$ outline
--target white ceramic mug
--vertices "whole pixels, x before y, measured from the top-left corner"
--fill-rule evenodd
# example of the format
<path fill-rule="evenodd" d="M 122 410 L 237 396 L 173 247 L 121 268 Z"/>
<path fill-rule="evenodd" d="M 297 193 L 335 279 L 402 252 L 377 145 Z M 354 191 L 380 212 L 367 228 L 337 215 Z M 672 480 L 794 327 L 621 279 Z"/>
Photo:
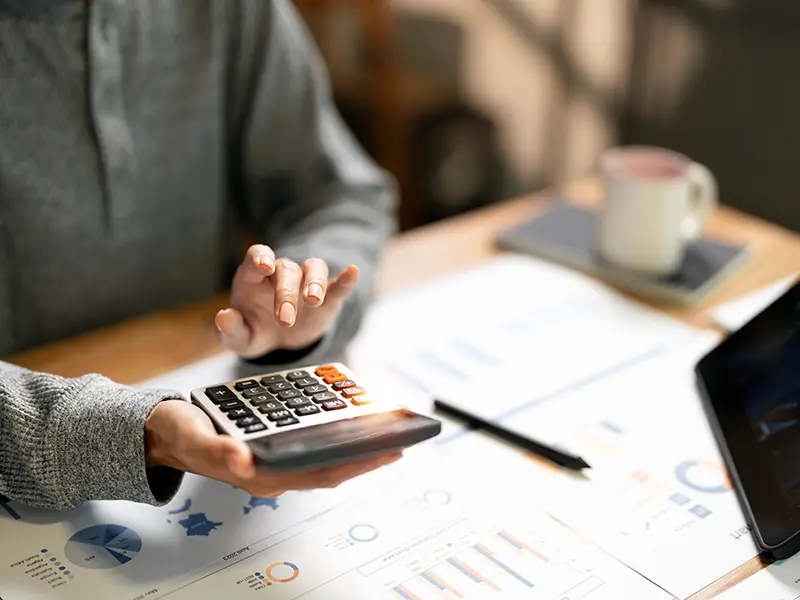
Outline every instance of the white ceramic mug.
<path fill-rule="evenodd" d="M 649 275 L 667 275 L 675 273 L 682 264 L 687 243 L 700 237 L 710 215 L 718 205 L 718 188 L 716 180 L 708 168 L 678 153 L 657 147 L 633 146 L 610 149 L 602 157 L 601 163 L 604 193 L 603 207 L 598 223 L 598 253 L 606 261 L 616 267 Z"/>

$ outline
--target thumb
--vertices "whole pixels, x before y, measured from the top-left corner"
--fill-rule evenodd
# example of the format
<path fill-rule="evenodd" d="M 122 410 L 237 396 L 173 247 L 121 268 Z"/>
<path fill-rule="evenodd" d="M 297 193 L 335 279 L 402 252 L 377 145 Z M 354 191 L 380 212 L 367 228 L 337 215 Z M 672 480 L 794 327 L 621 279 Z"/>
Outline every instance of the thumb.
<path fill-rule="evenodd" d="M 326 300 L 330 302 L 340 302 L 345 300 L 355 288 L 359 280 L 359 270 L 355 265 L 351 265 L 344 270 L 329 284 L 328 291 L 326 295 Z"/>
<path fill-rule="evenodd" d="M 231 308 L 218 311 L 215 320 L 216 325 L 221 334 L 223 346 L 237 353 L 241 354 L 246 352 L 251 340 L 251 331 L 244 318 L 238 310 Z"/>
<path fill-rule="evenodd" d="M 213 431 L 203 431 L 196 432 L 194 448 L 192 452 L 195 470 L 198 474 L 211 477 L 215 479 L 225 479 L 224 475 L 228 473 L 238 478 L 246 479 L 252 477 L 254 473 L 253 457 L 249 448 L 242 442 L 225 435 L 221 435 Z"/>

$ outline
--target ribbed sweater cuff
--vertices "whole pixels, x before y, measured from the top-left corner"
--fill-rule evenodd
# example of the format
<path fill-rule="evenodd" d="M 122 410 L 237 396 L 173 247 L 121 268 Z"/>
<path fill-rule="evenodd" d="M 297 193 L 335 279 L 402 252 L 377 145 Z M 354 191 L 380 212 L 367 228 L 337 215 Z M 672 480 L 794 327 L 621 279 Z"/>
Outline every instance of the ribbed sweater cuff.
<path fill-rule="evenodd" d="M 58 504 L 65 506 L 73 506 L 89 500 L 124 500 L 163 506 L 172 499 L 182 482 L 183 474 L 173 469 L 147 469 L 145 462 L 145 420 L 154 407 L 163 400 L 181 398 L 176 392 L 167 390 L 142 390 L 120 385 L 98 375 L 89 375 L 77 379 L 51 416 L 52 421 L 46 432 L 50 440 L 46 447 L 54 449 L 50 462 L 53 475 L 59 483 L 54 487 L 64 494 Z"/>

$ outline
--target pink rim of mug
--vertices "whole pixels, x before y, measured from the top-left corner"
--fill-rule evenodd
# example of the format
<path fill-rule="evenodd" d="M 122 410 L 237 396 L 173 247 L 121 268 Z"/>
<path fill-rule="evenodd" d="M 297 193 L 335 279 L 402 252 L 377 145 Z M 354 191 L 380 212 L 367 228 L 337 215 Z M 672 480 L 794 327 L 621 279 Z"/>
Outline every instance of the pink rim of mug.
<path fill-rule="evenodd" d="M 650 146 L 623 146 L 608 150 L 602 157 L 602 168 L 604 172 L 614 175 L 620 175 L 627 179 L 663 181 L 685 177 L 694 161 L 682 154 L 668 149 Z M 659 173 L 651 172 L 645 175 L 635 173 L 636 167 L 655 168 Z M 629 161 L 627 165 L 622 163 Z"/>

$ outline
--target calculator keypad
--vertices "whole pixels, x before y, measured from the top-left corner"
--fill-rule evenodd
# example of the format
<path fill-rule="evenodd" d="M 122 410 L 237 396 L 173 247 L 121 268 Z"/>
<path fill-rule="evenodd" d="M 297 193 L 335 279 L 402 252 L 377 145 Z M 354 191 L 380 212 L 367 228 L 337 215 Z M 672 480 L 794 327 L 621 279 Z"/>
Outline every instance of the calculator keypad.
<path fill-rule="evenodd" d="M 278 392 L 277 396 L 280 400 L 284 401 L 301 396 L 301 392 L 297 390 L 286 390 Z"/>
<path fill-rule="evenodd" d="M 285 418 L 293 416 L 291 412 L 285 409 L 279 409 L 281 410 L 276 410 L 266 413 L 266 417 L 271 421 L 278 421 Z"/>
<path fill-rule="evenodd" d="M 260 413 L 265 414 L 271 412 L 275 410 L 279 410 L 283 409 L 283 405 L 276 400 L 272 400 L 257 407 Z"/>
<path fill-rule="evenodd" d="M 299 379 L 294 381 L 295 388 L 301 389 L 318 384 L 319 382 L 316 378 L 307 377 Z"/>
<path fill-rule="evenodd" d="M 238 390 L 244 390 L 250 388 L 257 387 L 259 383 L 254 380 L 247 380 L 236 383 L 234 387 Z"/>
<path fill-rule="evenodd" d="M 308 370 L 298 370 L 279 375 L 269 375 L 256 379 L 251 379 L 205 388 L 205 395 L 239 428 L 246 434 L 268 431 L 273 427 L 285 427 L 300 423 L 303 417 L 345 409 L 351 406 L 361 406 L 373 402 L 373 398 L 364 389 L 333 365 L 322 365 L 314 368 L 313 374 Z"/>
<path fill-rule="evenodd" d="M 291 398 L 285 402 L 285 405 L 290 408 L 297 408 L 309 405 L 312 403 L 305 397 L 297 397 L 295 398 Z"/>
<path fill-rule="evenodd" d="M 206 394 L 209 399 L 216 404 L 218 404 L 225 401 L 236 400 L 237 398 L 236 394 L 226 386 L 217 386 L 206 389 Z"/>
<path fill-rule="evenodd" d="M 322 402 L 321 407 L 322 405 L 323 410 L 327 411 L 336 410 L 342 409 L 348 407 L 344 401 L 337 399 Z"/>
<path fill-rule="evenodd" d="M 319 404 L 320 403 L 331 400 L 336 399 L 336 394 L 330 391 L 326 391 L 321 393 L 313 395 L 312 397 L 314 401 Z"/>
<path fill-rule="evenodd" d="M 236 400 L 232 400 L 224 402 L 218 405 L 218 408 L 224 412 L 227 412 L 235 409 L 244 408 L 244 403 L 237 399 Z"/>
<path fill-rule="evenodd" d="M 282 381 L 273 383 L 268 386 L 269 393 L 275 394 L 279 392 L 293 389 L 290 383 L 286 381 Z"/>
<path fill-rule="evenodd" d="M 256 397 L 257 396 L 262 395 L 267 393 L 266 389 L 260 386 L 255 386 L 250 388 L 242 390 L 242 395 L 246 398 Z"/>
<path fill-rule="evenodd" d="M 253 416 L 253 412 L 246 408 L 237 408 L 232 410 L 227 413 L 228 418 L 233 420 L 237 420 L 244 417 Z"/>
<path fill-rule="evenodd" d="M 288 381 L 295 382 L 298 380 L 309 377 L 308 371 L 301 370 L 299 371 L 293 371 L 286 374 L 286 378 Z"/>

